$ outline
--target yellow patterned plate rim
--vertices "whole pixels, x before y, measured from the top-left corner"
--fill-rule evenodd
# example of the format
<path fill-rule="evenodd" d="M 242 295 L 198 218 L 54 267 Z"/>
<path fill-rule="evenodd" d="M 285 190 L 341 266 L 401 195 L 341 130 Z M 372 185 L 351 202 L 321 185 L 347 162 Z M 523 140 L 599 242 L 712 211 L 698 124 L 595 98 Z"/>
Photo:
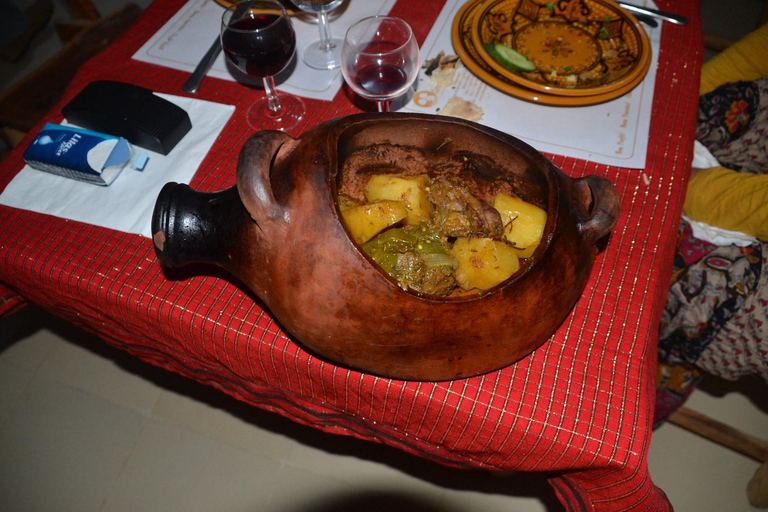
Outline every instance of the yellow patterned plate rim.
<path fill-rule="evenodd" d="M 289 1 L 284 1 L 280 3 L 282 3 L 288 15 L 291 16 L 302 14 L 304 12 L 297 8 Z M 226 9 L 232 5 L 240 1 L 241 0 L 213 0 L 218 4 Z"/>
<path fill-rule="evenodd" d="M 498 74 L 526 88 L 548 94 L 566 96 L 586 96 L 606 94 L 619 89 L 624 90 L 628 84 L 640 82 L 649 69 L 651 60 L 651 47 L 647 34 L 634 16 L 622 9 L 611 0 L 566 0 L 550 3 L 539 3 L 534 0 L 484 0 L 472 20 L 471 39 L 478 56 Z M 510 39 L 523 46 L 520 50 L 525 53 L 538 52 L 534 55 L 544 69 L 531 74 L 527 77 L 506 68 L 493 58 L 484 47 L 481 30 L 485 26 L 483 19 L 493 15 L 496 19 L 496 28 L 503 27 L 502 23 L 509 23 L 508 33 L 502 34 L 508 46 L 512 46 Z M 619 62 L 631 59 L 630 70 L 620 67 L 617 78 L 606 83 L 590 84 L 572 87 L 544 82 L 543 74 L 556 64 L 555 53 L 562 60 L 566 47 L 579 61 L 575 64 L 585 66 L 583 73 L 587 76 L 591 73 L 599 74 Z M 622 33 L 626 30 L 629 35 L 629 42 L 635 44 L 634 52 L 625 50 L 621 53 L 609 47 L 617 41 L 623 45 Z M 511 3 L 515 10 L 511 21 L 491 10 L 501 5 Z M 572 14 L 566 10 L 571 6 L 592 8 L 595 12 Z M 584 45 L 589 45 L 596 53 L 586 57 Z M 574 21 L 566 16 L 587 16 Z M 613 27 L 610 32 L 619 31 L 610 35 L 605 27 Z M 621 59 L 613 57 L 612 53 L 623 55 Z M 559 81 L 564 78 L 556 76 L 557 70 L 551 70 Z M 603 21 L 600 12 L 608 12 Z M 570 78 L 580 79 L 581 75 L 571 75 Z M 527 16 L 521 15 L 520 11 L 525 11 Z"/>
<path fill-rule="evenodd" d="M 563 96 L 544 93 L 523 87 L 497 73 L 482 60 L 474 55 L 476 51 L 471 40 L 469 27 L 464 27 L 472 22 L 472 17 L 485 0 L 469 0 L 459 10 L 453 21 L 451 34 L 453 45 L 457 55 L 468 69 L 480 79 L 505 94 L 533 103 L 551 106 L 587 106 L 607 102 L 623 95 L 630 91 L 642 81 L 642 76 L 635 82 L 608 93 L 589 96 Z"/>

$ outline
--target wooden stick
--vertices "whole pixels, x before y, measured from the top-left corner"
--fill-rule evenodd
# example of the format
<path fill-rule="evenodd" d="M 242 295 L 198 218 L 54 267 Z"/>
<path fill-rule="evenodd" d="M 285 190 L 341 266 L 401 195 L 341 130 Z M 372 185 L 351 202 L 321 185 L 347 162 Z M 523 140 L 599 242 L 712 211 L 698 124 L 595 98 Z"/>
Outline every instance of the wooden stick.
<path fill-rule="evenodd" d="M 674 424 L 742 454 L 762 463 L 768 461 L 768 442 L 740 431 L 685 407 L 680 407 L 668 417 L 668 421 Z"/>
<path fill-rule="evenodd" d="M 716 51 L 722 51 L 733 45 L 736 41 L 736 40 L 720 36 L 713 34 L 708 34 L 704 33 L 704 44 L 705 48 Z"/>
<path fill-rule="evenodd" d="M 747 494 L 749 502 L 753 507 L 760 508 L 768 508 L 768 462 L 762 464 L 758 469 L 753 477 L 748 484 L 747 489 Z"/>
<path fill-rule="evenodd" d="M 98 10 L 91 0 L 67 0 L 68 6 L 76 19 L 89 20 L 93 21 L 98 20 L 101 16 Z"/>
<path fill-rule="evenodd" d="M 761 16 L 760 26 L 761 25 L 768 23 L 768 1 L 764 0 L 764 4 Z"/>

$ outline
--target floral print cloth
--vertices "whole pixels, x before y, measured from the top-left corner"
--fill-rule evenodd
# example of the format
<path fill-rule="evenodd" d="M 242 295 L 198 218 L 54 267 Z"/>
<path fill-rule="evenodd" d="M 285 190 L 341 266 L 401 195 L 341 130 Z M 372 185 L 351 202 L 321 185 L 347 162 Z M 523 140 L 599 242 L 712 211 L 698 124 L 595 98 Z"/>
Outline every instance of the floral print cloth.
<path fill-rule="evenodd" d="M 745 247 L 713 245 L 693 237 L 690 226 L 684 219 L 681 224 L 675 256 L 673 277 L 660 325 L 658 353 L 659 357 L 655 422 L 659 423 L 684 402 L 706 372 L 732 381 L 747 375 L 758 375 L 768 381 L 768 243 L 758 243 Z M 768 77 L 756 81 L 726 84 L 700 98 L 697 138 L 726 167 L 743 172 L 768 174 Z"/>
<path fill-rule="evenodd" d="M 744 81 L 726 84 L 705 95 L 701 96 L 699 104 L 699 116 L 696 137 L 718 160 L 721 165 L 734 170 L 759 174 L 766 174 L 768 166 L 768 77 L 753 81 Z"/>

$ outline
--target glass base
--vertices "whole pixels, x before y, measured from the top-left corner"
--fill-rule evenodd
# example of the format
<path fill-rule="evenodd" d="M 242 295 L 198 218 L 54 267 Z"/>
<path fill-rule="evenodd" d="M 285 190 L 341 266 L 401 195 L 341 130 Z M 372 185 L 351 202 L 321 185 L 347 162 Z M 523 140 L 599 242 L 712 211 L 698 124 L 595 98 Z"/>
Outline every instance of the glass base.
<path fill-rule="evenodd" d="M 341 66 L 341 51 L 343 40 L 339 38 L 330 38 L 330 48 L 323 47 L 320 40 L 314 41 L 305 47 L 302 53 L 302 60 L 309 66 L 316 69 L 335 69 Z"/>
<path fill-rule="evenodd" d="M 299 97 L 281 92 L 276 92 L 281 107 L 276 113 L 269 109 L 269 101 L 264 97 L 256 101 L 249 109 L 246 115 L 249 125 L 256 130 L 266 130 L 271 129 L 285 131 L 289 131 L 296 127 L 304 118 L 306 111 L 305 105 Z"/>

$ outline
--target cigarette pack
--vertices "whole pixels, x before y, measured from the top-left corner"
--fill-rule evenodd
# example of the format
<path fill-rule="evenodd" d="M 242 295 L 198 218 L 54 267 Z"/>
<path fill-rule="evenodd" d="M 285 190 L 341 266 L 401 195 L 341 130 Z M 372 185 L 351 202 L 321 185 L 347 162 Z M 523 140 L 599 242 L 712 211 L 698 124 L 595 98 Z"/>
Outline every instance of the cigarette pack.
<path fill-rule="evenodd" d="M 82 129 L 48 123 L 40 132 L 27 149 L 23 158 L 29 166 L 35 169 L 82 181 L 104 186 L 111 184 L 134 157 L 133 147 L 123 138 Z"/>

